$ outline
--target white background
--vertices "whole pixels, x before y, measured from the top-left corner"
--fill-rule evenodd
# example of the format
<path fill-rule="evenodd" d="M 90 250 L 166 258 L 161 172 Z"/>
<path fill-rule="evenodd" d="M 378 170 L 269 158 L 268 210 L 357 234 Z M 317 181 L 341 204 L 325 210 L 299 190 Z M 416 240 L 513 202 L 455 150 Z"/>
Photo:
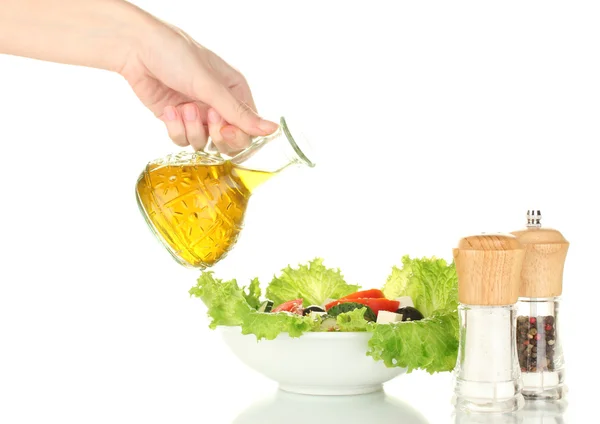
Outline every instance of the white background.
<path fill-rule="evenodd" d="M 458 238 L 480 232 L 512 231 L 523 227 L 527 208 L 542 208 L 545 225 L 557 228 L 572 242 L 566 265 L 562 319 L 571 423 L 593 411 L 594 393 L 586 386 L 598 373 L 597 336 L 598 260 L 598 154 L 600 98 L 600 11 L 597 2 L 383 2 L 341 2 L 139 1 L 134 3 L 180 27 L 242 71 L 251 84 L 260 112 L 273 120 L 283 115 L 302 119 L 318 151 L 318 167 L 289 171 L 265 185 L 252 199 L 244 232 L 235 250 L 214 269 L 219 276 L 244 280 L 256 276 L 268 279 L 280 269 L 321 255 L 329 266 L 340 267 L 349 281 L 378 288 L 403 254 L 450 257 Z M 169 142 L 164 127 L 137 100 L 123 79 L 107 72 L 0 56 L 0 422 L 229 423 L 258 397 L 272 393 L 273 384 L 239 364 L 210 329 L 202 303 L 187 296 L 199 273 L 179 267 L 151 236 L 137 210 L 132 187 L 146 162 L 179 149 Z M 450 374 L 432 376 L 417 372 L 390 383 L 389 392 L 419 410 L 432 423 L 449 423 L 451 387 Z"/>

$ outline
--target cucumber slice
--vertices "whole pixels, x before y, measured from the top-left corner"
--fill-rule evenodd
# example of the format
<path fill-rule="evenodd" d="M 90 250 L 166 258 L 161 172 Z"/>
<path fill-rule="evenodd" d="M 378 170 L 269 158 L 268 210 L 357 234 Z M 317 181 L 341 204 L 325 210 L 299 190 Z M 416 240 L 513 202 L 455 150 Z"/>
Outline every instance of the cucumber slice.
<path fill-rule="evenodd" d="M 272 309 L 274 305 L 274 302 L 267 300 L 268 301 L 264 301 L 260 306 L 259 305 L 258 312 L 264 312 L 266 313 L 271 312 Z"/>
<path fill-rule="evenodd" d="M 343 303 L 336 305 L 332 307 L 328 310 L 328 315 L 335 317 L 342 313 L 349 312 L 356 309 L 366 308 L 367 309 L 364 316 L 365 320 L 375 322 L 377 318 L 373 310 L 369 307 L 365 305 L 359 303 L 351 302 L 346 302 L 348 303 Z"/>
<path fill-rule="evenodd" d="M 337 322 L 336 318 L 329 316 L 322 316 L 322 321 L 320 325 L 320 329 L 323 331 L 333 331 L 337 330 Z"/>

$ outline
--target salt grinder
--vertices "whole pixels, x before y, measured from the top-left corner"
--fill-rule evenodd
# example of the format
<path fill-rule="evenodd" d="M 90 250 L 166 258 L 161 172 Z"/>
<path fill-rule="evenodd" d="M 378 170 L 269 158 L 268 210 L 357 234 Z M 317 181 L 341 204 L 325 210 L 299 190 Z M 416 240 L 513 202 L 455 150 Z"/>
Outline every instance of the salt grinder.
<path fill-rule="evenodd" d="M 537 400 L 558 400 L 564 397 L 566 390 L 564 383 L 564 362 L 558 327 L 558 317 L 560 298 L 562 293 L 563 271 L 569 243 L 558 230 L 541 227 L 541 212 L 537 210 L 530 210 L 527 217 L 527 228 L 513 232 L 525 249 L 525 256 L 519 292 L 516 339 L 519 363 L 523 380 L 523 394 L 526 399 Z"/>
<path fill-rule="evenodd" d="M 521 391 L 521 376 L 517 357 L 515 328 L 516 318 L 516 308 L 521 272 L 525 251 L 515 236 L 510 234 L 484 234 L 462 238 L 453 252 L 458 278 L 459 314 L 459 325 L 460 333 L 458 358 L 454 373 L 454 391 L 453 404 L 459 411 L 474 412 L 511 412 L 521 409 L 524 403 Z"/>

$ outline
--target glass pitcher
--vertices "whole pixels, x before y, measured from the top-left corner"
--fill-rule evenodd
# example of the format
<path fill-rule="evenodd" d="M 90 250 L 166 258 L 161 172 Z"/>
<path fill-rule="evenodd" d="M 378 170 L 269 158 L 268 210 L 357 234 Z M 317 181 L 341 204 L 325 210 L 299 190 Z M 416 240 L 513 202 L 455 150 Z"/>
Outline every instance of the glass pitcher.
<path fill-rule="evenodd" d="M 304 153 L 309 146 L 305 138 L 298 134 L 292 135 L 285 119 L 282 117 L 277 131 L 270 135 L 253 139 L 251 145 L 232 157 L 218 153 L 210 139 L 203 151 L 177 153 L 149 162 L 136 182 L 136 197 L 139 208 L 149 228 L 177 262 L 186 267 L 202 269 L 208 268 L 224 258 L 234 245 L 243 226 L 244 216 L 250 196 L 258 186 L 291 165 L 314 167 L 314 163 Z"/>

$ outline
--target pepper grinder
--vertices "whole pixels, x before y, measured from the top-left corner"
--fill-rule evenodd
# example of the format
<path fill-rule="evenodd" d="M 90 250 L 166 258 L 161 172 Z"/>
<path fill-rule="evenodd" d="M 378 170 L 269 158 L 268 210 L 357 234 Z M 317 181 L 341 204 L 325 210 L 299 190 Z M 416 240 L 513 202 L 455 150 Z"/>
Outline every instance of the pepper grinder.
<path fill-rule="evenodd" d="M 459 348 L 457 362 L 454 372 L 454 389 L 453 404 L 457 410 L 467 412 L 490 412 L 499 413 L 512 412 L 522 408 L 524 401 L 521 391 L 521 375 L 517 357 L 515 332 L 516 308 L 521 272 L 525 251 L 515 236 L 510 234 L 483 234 L 462 238 L 453 252 L 458 278 L 459 316 Z"/>
<path fill-rule="evenodd" d="M 519 362 L 523 378 L 523 394 L 526 399 L 537 400 L 561 400 L 567 391 L 564 382 L 564 359 L 558 331 L 558 316 L 563 277 L 564 264 L 569 246 L 568 242 L 558 230 L 541 227 L 541 211 L 531 209 L 527 214 L 527 225 L 525 229 L 513 232 L 525 249 L 525 258 L 521 278 L 521 285 L 519 294 L 516 338 Z"/>

